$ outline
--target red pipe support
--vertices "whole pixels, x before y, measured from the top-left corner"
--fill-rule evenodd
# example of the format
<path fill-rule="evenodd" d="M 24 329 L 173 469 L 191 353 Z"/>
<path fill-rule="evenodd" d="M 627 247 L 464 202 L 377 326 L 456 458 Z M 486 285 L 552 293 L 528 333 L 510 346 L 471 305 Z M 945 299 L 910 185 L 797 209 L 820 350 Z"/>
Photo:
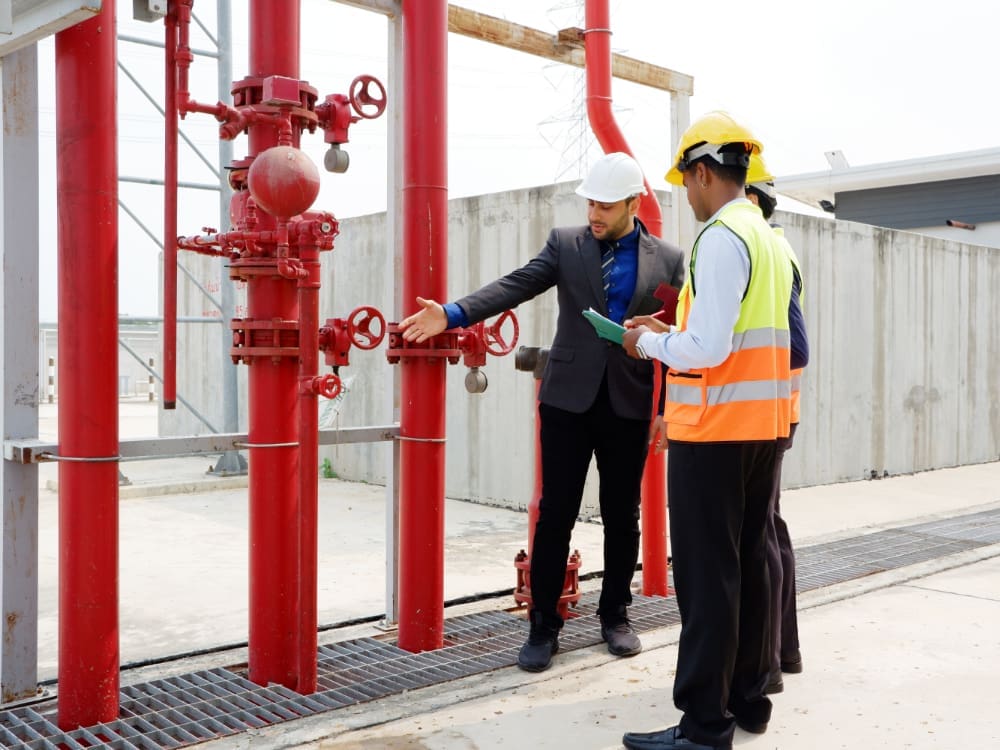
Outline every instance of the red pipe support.
<path fill-rule="evenodd" d="M 665 454 L 655 452 L 655 446 L 650 446 L 647 458 L 641 489 L 642 503 L 641 514 L 642 564 L 642 591 L 645 596 L 669 596 L 668 561 L 668 526 Z M 658 405 L 663 376 L 662 365 L 655 361 L 653 405 Z M 659 415 L 654 412 L 653 419 L 660 419 Z"/>
<path fill-rule="evenodd" d="M 621 151 L 632 154 L 615 119 L 611 105 L 611 38 L 609 0 L 587 0 L 585 14 L 585 45 L 588 116 L 594 133 L 605 152 Z M 651 447 L 648 454 L 642 485 L 642 518 L 643 594 L 648 595 L 667 595 L 666 504 L 665 461 L 662 453 L 656 454 Z M 641 197 L 638 215 L 653 236 L 662 236 L 663 225 L 660 207 L 649 181 L 645 179 L 646 195 Z M 658 400 L 654 399 L 652 407 L 654 419 Z"/>
<path fill-rule="evenodd" d="M 163 290 L 163 386 L 162 401 L 164 409 L 176 409 L 176 335 L 177 313 L 177 226 L 178 158 L 178 113 L 177 94 L 178 82 L 177 55 L 178 33 L 175 3 L 170 3 L 168 13 L 165 19 L 165 154 L 164 179 Z"/>
<path fill-rule="evenodd" d="M 447 290 L 447 0 L 402 0 L 404 84 L 404 169 L 403 202 L 404 251 L 402 296 L 405 305 L 414 308 L 416 296 L 444 300 Z M 413 653 L 443 646 L 444 556 L 444 535 L 446 359 L 414 356 L 402 358 L 400 427 L 401 451 L 399 636 L 398 646 Z"/>
<path fill-rule="evenodd" d="M 58 229 L 59 349 L 60 404 L 58 422 L 60 456 L 93 460 L 59 462 L 59 609 L 58 724 L 63 731 L 118 719 L 119 681 L 118 582 L 118 443 L 117 322 L 118 214 L 116 92 L 116 1 L 105 0 L 100 14 L 56 34 L 56 118 Z"/>

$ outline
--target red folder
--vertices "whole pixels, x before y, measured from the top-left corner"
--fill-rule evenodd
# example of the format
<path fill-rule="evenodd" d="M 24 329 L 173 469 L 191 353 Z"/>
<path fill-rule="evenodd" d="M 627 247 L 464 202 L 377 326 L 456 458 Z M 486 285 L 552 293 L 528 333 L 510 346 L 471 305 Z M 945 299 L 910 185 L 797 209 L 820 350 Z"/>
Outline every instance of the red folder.
<path fill-rule="evenodd" d="M 664 303 L 661 310 L 651 316 L 666 324 L 671 325 L 676 324 L 676 313 L 677 303 L 679 296 L 679 290 L 672 286 L 667 284 L 661 283 L 657 288 L 653 296 Z"/>

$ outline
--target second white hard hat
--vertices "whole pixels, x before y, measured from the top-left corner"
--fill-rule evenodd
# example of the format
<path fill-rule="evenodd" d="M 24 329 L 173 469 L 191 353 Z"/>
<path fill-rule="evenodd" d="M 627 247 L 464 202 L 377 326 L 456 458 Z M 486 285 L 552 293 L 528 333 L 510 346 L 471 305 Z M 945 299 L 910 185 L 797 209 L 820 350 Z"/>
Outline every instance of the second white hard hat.
<path fill-rule="evenodd" d="M 634 158 L 623 152 L 607 153 L 595 162 L 587 176 L 576 189 L 576 193 L 587 199 L 603 203 L 614 203 L 635 195 L 646 195 L 643 172 Z"/>

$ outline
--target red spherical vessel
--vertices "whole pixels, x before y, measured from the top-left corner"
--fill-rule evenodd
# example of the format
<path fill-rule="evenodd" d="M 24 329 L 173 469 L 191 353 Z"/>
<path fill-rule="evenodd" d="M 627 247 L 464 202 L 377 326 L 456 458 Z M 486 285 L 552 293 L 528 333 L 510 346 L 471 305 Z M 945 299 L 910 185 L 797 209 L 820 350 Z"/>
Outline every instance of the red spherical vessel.
<path fill-rule="evenodd" d="M 249 169 L 248 178 L 249 191 L 258 206 L 273 216 L 289 218 L 300 214 L 309 209 L 318 195 L 320 188 L 320 179 L 318 169 L 309 157 L 302 150 L 289 146 L 275 146 L 264 151 L 255 158 Z"/>

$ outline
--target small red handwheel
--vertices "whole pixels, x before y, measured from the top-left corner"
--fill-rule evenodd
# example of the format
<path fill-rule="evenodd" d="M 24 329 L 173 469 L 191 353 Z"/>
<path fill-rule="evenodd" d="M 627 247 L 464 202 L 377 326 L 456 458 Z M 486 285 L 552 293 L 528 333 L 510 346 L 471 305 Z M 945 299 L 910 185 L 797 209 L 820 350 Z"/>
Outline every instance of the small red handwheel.
<path fill-rule="evenodd" d="M 358 115 L 365 119 L 374 119 L 382 115 L 386 107 L 387 101 L 387 96 L 385 88 L 381 82 L 373 76 L 365 74 L 357 77 L 352 81 L 349 90 L 349 99 L 352 106 Z M 373 96 L 372 88 L 377 90 Z"/>
<path fill-rule="evenodd" d="M 381 343 L 386 333 L 386 325 L 384 317 L 374 306 L 361 306 L 352 311 L 348 318 L 348 335 L 353 345 L 363 350 L 372 350 Z"/>
<path fill-rule="evenodd" d="M 318 394 L 328 399 L 335 399 L 340 393 L 342 389 L 342 383 L 338 376 L 332 373 L 327 374 L 316 378 L 316 389 Z"/>
<path fill-rule="evenodd" d="M 495 356 L 503 356 L 510 353 L 516 345 L 519 337 L 519 324 L 516 316 L 512 310 L 507 310 L 499 316 L 493 324 L 484 328 L 485 344 L 486 351 Z M 502 332 L 503 325 L 507 320 L 511 321 L 513 329 L 509 342 L 505 341 Z"/>

